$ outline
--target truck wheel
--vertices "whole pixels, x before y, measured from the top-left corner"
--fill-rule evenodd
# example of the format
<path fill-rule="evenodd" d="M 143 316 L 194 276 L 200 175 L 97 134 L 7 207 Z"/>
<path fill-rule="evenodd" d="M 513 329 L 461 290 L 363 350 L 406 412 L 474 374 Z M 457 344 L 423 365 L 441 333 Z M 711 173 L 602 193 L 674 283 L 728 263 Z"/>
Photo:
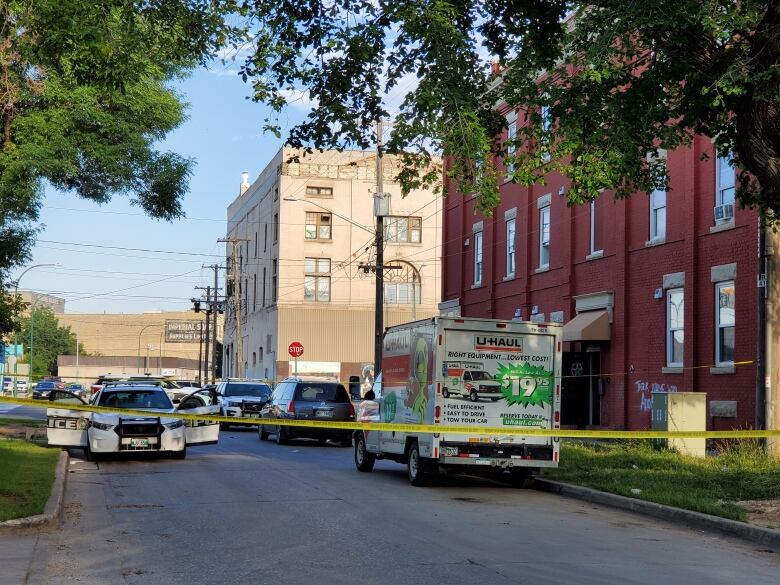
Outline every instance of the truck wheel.
<path fill-rule="evenodd" d="M 477 391 L 472 389 L 469 394 L 469 397 L 472 402 L 476 402 L 480 399 L 479 398 Z"/>
<path fill-rule="evenodd" d="M 407 456 L 407 475 L 412 486 L 424 486 L 427 482 L 427 475 L 423 465 L 425 465 L 423 459 L 420 455 L 418 446 L 416 442 L 413 442 L 409 448 Z"/>
<path fill-rule="evenodd" d="M 448 389 L 449 388 L 444 387 L 442 390 L 442 395 L 444 398 L 448 398 L 450 397 L 450 393 Z"/>
<path fill-rule="evenodd" d="M 276 444 L 282 445 L 287 444 L 288 440 L 284 427 L 278 426 L 276 432 Z"/>
<path fill-rule="evenodd" d="M 258 436 L 259 440 L 263 441 L 267 441 L 269 436 L 269 434 L 265 429 L 263 425 L 260 425 L 259 428 L 258 432 Z"/>
<path fill-rule="evenodd" d="M 357 470 L 361 472 L 369 472 L 373 469 L 376 459 L 376 455 L 367 451 L 365 441 L 365 436 L 361 433 L 356 440 L 355 443 L 354 459 Z"/>

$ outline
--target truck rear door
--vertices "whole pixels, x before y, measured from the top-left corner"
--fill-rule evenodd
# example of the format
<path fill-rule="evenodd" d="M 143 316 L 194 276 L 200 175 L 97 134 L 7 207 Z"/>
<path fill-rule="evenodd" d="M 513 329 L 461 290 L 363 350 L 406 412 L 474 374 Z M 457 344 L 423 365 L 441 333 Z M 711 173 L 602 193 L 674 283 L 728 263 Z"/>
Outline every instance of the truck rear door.
<path fill-rule="evenodd" d="M 479 427 L 501 427 L 509 429 L 532 428 L 549 429 L 553 427 L 553 415 L 557 384 L 556 357 L 556 332 L 545 333 L 546 328 L 528 324 L 471 320 L 465 319 L 445 323 L 443 349 L 441 353 L 442 425 L 452 424 Z M 548 446 L 552 444 L 552 438 L 540 436 L 508 435 L 481 437 L 443 433 L 442 442 L 475 442 L 524 444 L 530 446 Z M 469 378 L 467 391 L 448 392 L 448 384 L 455 385 L 459 382 L 457 375 L 449 376 L 451 363 L 453 367 L 453 375 L 459 373 L 464 362 L 469 362 Z"/>

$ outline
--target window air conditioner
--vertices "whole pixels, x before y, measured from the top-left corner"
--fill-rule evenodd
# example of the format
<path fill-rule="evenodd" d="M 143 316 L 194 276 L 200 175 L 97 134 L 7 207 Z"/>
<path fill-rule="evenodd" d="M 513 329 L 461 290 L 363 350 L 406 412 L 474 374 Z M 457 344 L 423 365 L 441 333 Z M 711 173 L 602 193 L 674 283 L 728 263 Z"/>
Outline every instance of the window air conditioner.
<path fill-rule="evenodd" d="M 716 222 L 722 222 L 730 220 L 734 218 L 734 204 L 723 204 L 714 207 L 714 218 Z"/>

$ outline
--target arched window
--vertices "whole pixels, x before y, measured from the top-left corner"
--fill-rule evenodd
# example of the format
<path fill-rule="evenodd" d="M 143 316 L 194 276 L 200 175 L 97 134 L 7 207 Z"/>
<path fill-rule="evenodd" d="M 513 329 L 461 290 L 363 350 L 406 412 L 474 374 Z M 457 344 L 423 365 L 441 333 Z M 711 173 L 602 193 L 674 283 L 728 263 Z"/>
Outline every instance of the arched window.
<path fill-rule="evenodd" d="M 400 269 L 386 270 L 384 282 L 384 301 L 386 305 L 420 304 L 421 300 L 421 281 L 420 274 L 412 264 L 397 260 L 393 260 L 385 263 L 395 266 L 400 266 Z"/>

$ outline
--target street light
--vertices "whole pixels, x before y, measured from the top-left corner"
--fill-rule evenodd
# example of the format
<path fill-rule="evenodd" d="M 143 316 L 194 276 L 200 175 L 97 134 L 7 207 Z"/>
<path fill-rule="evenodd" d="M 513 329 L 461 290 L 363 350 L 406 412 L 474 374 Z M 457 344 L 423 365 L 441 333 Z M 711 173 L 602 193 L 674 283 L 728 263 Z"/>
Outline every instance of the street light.
<path fill-rule="evenodd" d="M 139 333 L 138 340 L 137 364 L 137 373 L 140 373 L 141 351 L 141 338 L 142 334 L 147 328 L 156 326 L 159 324 L 149 324 L 143 327 L 142 327 Z"/>
<path fill-rule="evenodd" d="M 25 269 L 17 278 L 14 283 L 14 300 L 18 299 L 18 289 L 21 278 L 32 269 L 42 267 L 58 267 L 62 264 L 54 263 L 44 263 L 33 265 Z M 28 376 L 30 389 L 32 385 L 32 328 L 33 326 L 32 311 L 36 302 L 32 303 L 30 313 L 30 335 L 31 339 L 30 346 L 30 356 Z M 16 397 L 18 374 L 18 360 L 14 362 L 14 372 L 12 396 Z M 14 335 L 14 353 L 18 344 L 18 333 L 15 328 Z"/>

